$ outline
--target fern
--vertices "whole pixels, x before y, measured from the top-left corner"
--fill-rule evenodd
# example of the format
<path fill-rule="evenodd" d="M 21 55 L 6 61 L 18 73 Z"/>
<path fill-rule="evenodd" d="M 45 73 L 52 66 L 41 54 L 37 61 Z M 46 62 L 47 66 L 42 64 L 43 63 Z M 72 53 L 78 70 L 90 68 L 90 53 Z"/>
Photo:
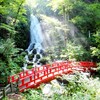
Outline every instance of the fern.
<path fill-rule="evenodd" d="M 11 37 L 13 37 L 16 33 L 15 29 L 13 29 L 15 28 L 11 26 L 3 23 L 1 23 L 0 28 L 1 31 L 2 29 L 8 31 L 6 33 Z"/>

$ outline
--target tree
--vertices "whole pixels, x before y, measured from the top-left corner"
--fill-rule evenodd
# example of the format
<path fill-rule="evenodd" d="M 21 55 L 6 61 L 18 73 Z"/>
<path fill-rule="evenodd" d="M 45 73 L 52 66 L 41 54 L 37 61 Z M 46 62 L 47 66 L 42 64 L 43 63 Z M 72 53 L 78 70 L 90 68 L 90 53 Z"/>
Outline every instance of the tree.
<path fill-rule="evenodd" d="M 53 10 L 59 10 L 59 11 L 61 14 L 66 13 L 69 20 L 75 24 L 81 32 L 82 33 L 88 36 L 89 35 L 87 35 L 90 30 L 90 33 L 97 33 L 95 32 L 99 29 L 100 23 L 100 13 L 99 8 L 100 10 L 100 4 L 98 2 L 90 3 L 85 3 L 84 1 L 78 0 L 58 0 L 58 3 L 56 0 L 52 0 L 50 4 L 52 6 Z M 54 4 L 55 2 L 55 6 Z"/>
<path fill-rule="evenodd" d="M 96 48 L 97 52 L 98 51 L 100 42 L 96 43 L 98 42 L 93 42 L 98 40 L 98 38 L 97 37 L 99 33 L 100 27 L 100 4 L 98 0 L 51 0 L 50 6 L 54 9 L 52 10 L 59 10 L 60 14 L 62 14 L 63 16 L 64 12 L 67 16 L 65 18 L 67 19 L 64 21 L 69 21 L 73 23 L 78 29 L 82 35 L 84 35 L 87 39 L 88 43 L 88 47 L 87 48 L 90 48 L 90 45 L 92 48 L 92 46 Z M 99 57 L 99 56 L 98 52 L 96 56 Z M 96 35 L 94 38 L 95 33 Z M 87 49 L 89 50 L 91 49 Z M 91 54 L 91 51 L 90 52 Z"/>
<path fill-rule="evenodd" d="M 17 54 L 18 50 L 17 47 L 16 49 L 13 41 L 10 40 L 12 39 L 8 39 L 5 41 L 6 40 L 1 40 L 0 43 L 0 83 L 4 83 L 7 84 L 8 79 L 7 79 L 10 74 L 11 76 L 12 72 L 10 71 L 16 71 L 14 70 L 18 68 L 18 65 L 15 63 L 14 62 L 12 58 Z"/>
<path fill-rule="evenodd" d="M 95 41 L 94 41 L 96 45 L 96 46 L 91 47 L 92 52 L 92 56 L 96 56 L 94 57 L 98 58 L 98 62 L 100 59 L 100 31 L 98 31 L 94 36 Z"/>
<path fill-rule="evenodd" d="M 11 32 L 8 31 L 11 31 L 12 27 L 13 29 L 14 30 L 16 23 L 20 22 L 18 21 L 20 20 L 25 22 L 26 20 L 26 16 L 22 15 L 25 14 L 25 9 L 22 7 L 24 7 L 23 4 L 25 0 L 11 0 L 7 1 L 9 0 L 4 1 L 6 0 L 1 0 L 0 3 L 1 4 L 0 7 L 1 11 L 0 9 L 0 14 L 1 16 L 0 17 L 1 21 L 0 19 L 1 27 L 2 28 L 0 28 L 3 33 L 0 33 L 2 37 L 2 34 L 8 34 L 9 33 L 9 37 L 10 36 L 14 36 L 10 34 Z M 14 31 L 11 33 L 15 34 L 15 32 Z M 6 25 L 4 28 L 4 23 Z"/>
<path fill-rule="evenodd" d="M 22 22 L 23 23 L 27 23 L 26 16 L 25 17 L 26 11 L 24 7 L 24 5 L 23 5 L 25 0 L 0 0 L 0 20 L 1 18 L 0 23 L 0 83 L 7 83 L 8 77 L 9 76 L 12 74 L 14 74 L 18 72 L 21 68 L 20 63 L 19 65 L 20 61 L 24 61 L 22 56 L 21 58 L 20 56 L 20 60 L 19 58 L 20 54 L 18 53 L 20 49 L 19 50 L 15 44 L 16 42 L 15 38 L 16 34 L 18 34 L 20 30 L 20 26 L 19 29 L 16 29 L 16 25 L 17 27 L 18 23 Z M 20 41 L 22 41 L 21 39 Z M 23 62 L 22 63 L 23 65 Z"/>

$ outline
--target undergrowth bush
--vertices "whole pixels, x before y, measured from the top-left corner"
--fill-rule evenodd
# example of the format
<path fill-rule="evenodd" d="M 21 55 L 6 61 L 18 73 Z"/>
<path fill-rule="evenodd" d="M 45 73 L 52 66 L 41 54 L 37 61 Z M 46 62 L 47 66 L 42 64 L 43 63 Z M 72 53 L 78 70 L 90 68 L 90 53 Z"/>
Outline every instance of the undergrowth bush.
<path fill-rule="evenodd" d="M 20 63 L 24 63 L 21 61 L 23 61 L 23 57 L 21 55 L 19 58 L 19 53 L 18 55 L 19 50 L 20 49 L 16 48 L 15 47 L 13 40 L 9 39 L 5 40 L 1 40 L 0 43 L 0 83 L 2 84 L 6 83 L 4 84 L 7 84 L 8 80 L 7 78 L 11 75 L 12 75 L 21 71 L 21 68 Z"/>
<path fill-rule="evenodd" d="M 64 79 L 66 79 L 68 82 L 68 84 L 64 85 L 64 89 L 65 88 L 63 93 L 62 94 L 54 93 L 50 96 L 43 95 L 41 88 L 36 89 L 32 89 L 26 90 L 27 91 L 23 93 L 23 96 L 27 97 L 26 98 L 26 100 L 100 100 L 100 82 L 99 78 L 95 78 L 95 79 L 91 77 L 89 79 L 85 74 L 81 73 L 83 74 L 77 73 L 73 74 L 75 75 L 65 75 L 61 78 Z"/>
<path fill-rule="evenodd" d="M 91 61 L 91 56 L 90 51 L 87 51 L 83 46 L 79 44 L 75 44 L 73 41 L 73 43 L 69 41 L 66 43 L 66 47 L 62 48 L 60 46 L 60 50 L 59 51 L 55 50 L 55 47 L 51 48 L 52 49 L 47 50 L 48 55 L 52 61 L 55 60 L 70 60 L 83 61 L 87 61 L 85 60 L 90 61 Z"/>

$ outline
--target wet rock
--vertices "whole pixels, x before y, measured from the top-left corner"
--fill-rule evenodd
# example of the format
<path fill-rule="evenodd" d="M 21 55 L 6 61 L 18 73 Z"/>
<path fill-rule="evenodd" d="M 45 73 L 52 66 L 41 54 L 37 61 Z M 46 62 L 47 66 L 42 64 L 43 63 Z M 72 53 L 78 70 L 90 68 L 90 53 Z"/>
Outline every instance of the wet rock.
<path fill-rule="evenodd" d="M 46 55 L 44 51 L 42 50 L 40 50 L 40 55 L 41 53 L 44 57 Z"/>
<path fill-rule="evenodd" d="M 32 54 L 37 54 L 37 50 L 35 49 L 33 49 Z"/>
<path fill-rule="evenodd" d="M 7 95 L 8 99 L 6 100 L 26 100 L 24 97 L 19 94 L 11 93 L 13 94 L 9 94 Z"/>
<path fill-rule="evenodd" d="M 51 96 L 53 94 L 52 89 L 52 85 L 51 84 L 47 84 L 43 87 L 42 92 L 43 94 L 47 96 Z"/>
<path fill-rule="evenodd" d="M 59 83 L 56 79 L 51 81 L 53 93 L 62 94 L 63 94 L 65 90 L 63 86 L 59 84 Z"/>
<path fill-rule="evenodd" d="M 56 78 L 59 83 L 62 83 L 63 82 L 62 77 L 58 77 Z"/>
<path fill-rule="evenodd" d="M 44 58 L 42 58 L 41 60 L 40 58 L 40 62 L 43 66 L 44 65 L 48 63 L 48 60 Z"/>
<path fill-rule="evenodd" d="M 28 54 L 28 58 L 31 62 L 33 60 L 34 54 L 30 54 L 29 56 Z"/>
<path fill-rule="evenodd" d="M 36 59 L 40 59 L 41 58 L 40 54 L 36 54 Z"/>
<path fill-rule="evenodd" d="M 35 44 L 33 43 L 32 42 L 28 48 L 29 52 L 30 51 L 34 48 Z"/>

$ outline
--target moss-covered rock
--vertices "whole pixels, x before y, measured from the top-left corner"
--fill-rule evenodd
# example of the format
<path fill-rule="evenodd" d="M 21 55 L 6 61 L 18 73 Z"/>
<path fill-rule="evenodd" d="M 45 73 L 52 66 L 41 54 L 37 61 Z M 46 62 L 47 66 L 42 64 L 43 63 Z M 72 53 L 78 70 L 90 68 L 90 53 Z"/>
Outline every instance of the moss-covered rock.
<path fill-rule="evenodd" d="M 27 69 L 32 69 L 33 68 L 30 64 L 29 66 L 28 64 Z"/>
<path fill-rule="evenodd" d="M 40 54 L 36 54 L 36 59 L 40 59 L 41 58 Z"/>
<path fill-rule="evenodd" d="M 28 54 L 28 57 L 30 61 L 34 58 L 34 54 L 30 54 L 29 56 Z"/>
<path fill-rule="evenodd" d="M 40 63 L 44 65 L 44 64 L 48 63 L 48 59 L 46 58 L 42 58 L 40 61 Z"/>

